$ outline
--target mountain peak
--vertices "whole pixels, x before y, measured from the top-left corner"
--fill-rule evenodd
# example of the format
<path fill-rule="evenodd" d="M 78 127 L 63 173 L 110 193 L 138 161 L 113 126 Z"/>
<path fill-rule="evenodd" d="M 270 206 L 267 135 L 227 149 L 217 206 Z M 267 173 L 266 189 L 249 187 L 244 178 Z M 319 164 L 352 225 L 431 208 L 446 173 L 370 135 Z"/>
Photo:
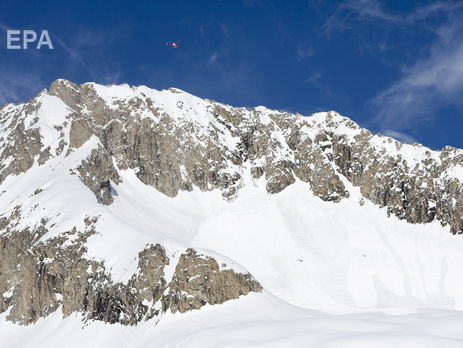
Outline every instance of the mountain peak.
<path fill-rule="evenodd" d="M 39 164 L 52 157 L 67 156 L 95 136 L 99 145 L 93 149 L 91 158 L 96 157 L 101 168 L 95 163 L 88 163 L 96 172 L 81 174 L 81 179 L 99 198 L 101 182 L 111 181 L 117 184 L 120 170 L 133 169 L 142 182 L 171 197 L 184 190 L 189 191 L 196 187 L 203 191 L 219 189 L 226 199 L 234 198 L 250 176 L 252 180 L 264 179 L 266 190 L 270 193 L 278 193 L 297 180 L 305 181 L 315 194 L 324 200 L 337 202 L 350 196 L 345 181 L 360 188 L 364 196 L 380 206 L 387 206 L 389 212 L 413 222 L 430 222 L 437 218 L 444 224 L 450 223 L 454 234 L 463 228 L 462 213 L 442 201 L 448 199 L 448 194 L 440 191 L 454 179 L 458 188 L 461 184 L 456 175 L 462 166 L 462 151 L 444 148 L 442 152 L 434 151 L 420 145 L 403 144 L 391 138 L 372 134 L 348 118 L 334 111 L 314 113 L 309 117 L 271 110 L 261 105 L 250 110 L 199 98 L 175 88 L 160 91 L 143 86 L 136 87 L 125 84 L 105 86 L 90 82 L 79 85 L 63 79 L 52 82 L 49 92 L 43 92 L 29 103 L 3 109 L 0 116 L 3 121 L 2 129 L 9 140 L 2 143 L 2 157 L 4 161 L 20 149 L 35 148 L 18 164 L 3 165 L 0 174 L 1 181 L 12 174 L 18 174 L 30 168 L 39 156 Z M 430 197 L 426 200 L 413 201 L 410 194 Z M 457 188 L 449 195 L 459 201 Z M 23 133 L 17 140 L 13 135 L 21 128 Z M 84 176 L 98 177 L 90 182 Z M 114 200 L 108 195 L 107 204 Z"/>
<path fill-rule="evenodd" d="M 307 273 L 324 297 L 337 299 L 336 309 L 357 305 L 372 305 L 376 297 L 381 304 L 399 300 L 384 294 L 401 291 L 426 306 L 431 296 L 455 298 L 457 308 L 463 308 L 461 296 L 444 292 L 427 296 L 405 287 L 397 290 L 397 283 L 374 271 L 379 258 L 391 266 L 397 256 L 411 269 L 418 267 L 410 259 L 420 259 L 429 252 L 420 244 L 421 232 L 431 237 L 434 248 L 447 248 L 448 232 L 463 233 L 463 151 L 451 148 L 434 151 L 420 145 L 403 144 L 391 138 L 372 134 L 351 120 L 334 111 L 316 113 L 310 116 L 277 111 L 261 106 L 250 109 L 232 106 L 194 96 L 178 89 L 156 90 L 145 86 L 80 84 L 60 79 L 27 103 L 2 107 L 0 115 L 0 247 L 7 251 L 0 276 L 0 306 L 0 311 L 8 311 L 9 320 L 28 324 L 61 308 L 64 315 L 80 311 L 88 319 L 131 325 L 160 316 L 169 309 L 173 313 L 198 309 L 207 304 L 218 304 L 266 288 L 298 306 L 319 306 L 306 289 L 291 285 Z M 350 281 L 342 286 L 349 294 L 340 295 L 335 290 L 343 279 L 349 279 L 343 268 L 354 261 L 372 273 L 350 269 L 372 289 L 368 298 Z M 290 285 L 283 289 L 273 280 L 282 278 L 281 268 Z M 39 303 L 26 303 L 40 288 L 43 292 Z M 389 250 L 395 238 L 406 243 L 393 252 Z M 445 275 L 452 281 L 460 276 L 459 267 Z M 268 260 L 279 267 L 260 267 L 259 259 Z M 375 279 L 380 279 L 389 291 L 377 290 Z M 384 242 L 383 229 L 391 230 L 391 240 Z M 15 276 L 18 266 L 31 270 Z M 326 279 L 314 270 L 320 268 L 327 272 Z"/>

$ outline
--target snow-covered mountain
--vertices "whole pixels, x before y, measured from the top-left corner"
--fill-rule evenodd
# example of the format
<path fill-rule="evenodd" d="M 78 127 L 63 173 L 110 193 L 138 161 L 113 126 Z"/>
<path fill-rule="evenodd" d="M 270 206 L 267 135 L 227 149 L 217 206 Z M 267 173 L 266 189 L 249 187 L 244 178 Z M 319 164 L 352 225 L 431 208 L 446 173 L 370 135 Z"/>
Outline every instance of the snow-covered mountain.
<path fill-rule="evenodd" d="M 370 346 L 380 339 L 388 347 L 397 342 L 420 346 L 462 346 L 463 336 L 457 328 L 463 320 L 463 281 L 461 275 L 463 261 L 463 207 L 463 150 L 447 147 L 437 152 L 418 144 L 408 145 L 380 135 L 374 135 L 334 111 L 305 116 L 274 111 L 261 106 L 250 110 L 199 98 L 177 89 L 159 91 L 142 86 L 82 84 L 58 80 L 28 103 L 2 106 L 0 112 L 0 339 L 8 346 L 83 346 L 144 346 L 153 340 L 164 346 L 286 346 Z M 388 313 L 407 313 L 420 310 L 403 318 L 400 329 Z M 355 334 L 368 332 L 366 340 Z"/>

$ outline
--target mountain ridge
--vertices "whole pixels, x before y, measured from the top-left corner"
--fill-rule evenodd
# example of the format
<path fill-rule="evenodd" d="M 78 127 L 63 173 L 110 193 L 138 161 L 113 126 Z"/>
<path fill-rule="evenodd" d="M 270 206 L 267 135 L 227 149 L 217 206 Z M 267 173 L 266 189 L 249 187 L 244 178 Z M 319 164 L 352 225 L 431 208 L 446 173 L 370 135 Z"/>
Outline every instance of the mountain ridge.
<path fill-rule="evenodd" d="M 381 206 L 387 206 L 391 213 L 414 223 L 424 223 L 436 219 L 451 226 L 451 233 L 461 233 L 463 229 L 463 209 L 461 199 L 458 194 L 461 184 L 459 180 L 463 171 L 463 151 L 447 146 L 440 151 L 433 151 L 421 145 L 407 145 L 387 137 L 373 135 L 350 120 L 334 112 L 314 114 L 308 118 L 258 107 L 250 111 L 198 98 L 177 89 L 156 91 L 143 86 L 113 85 L 106 87 L 91 82 L 79 86 L 65 80 L 56 80 L 48 91 L 38 95 L 58 97 L 68 108 L 70 125 L 68 139 L 63 134 L 55 151 L 60 151 L 68 141 L 68 151 L 79 147 L 94 134 L 104 147 L 92 161 L 107 162 L 98 182 L 88 179 L 85 183 L 96 195 L 100 194 L 101 185 L 109 180 L 118 184 L 117 172 L 109 159 L 114 157 L 119 168 L 135 168 L 141 181 L 153 186 L 168 196 L 175 196 L 179 190 L 191 190 L 194 185 L 204 191 L 219 187 L 227 198 L 235 195 L 243 174 L 240 166 L 249 163 L 253 177 L 266 176 L 268 193 L 276 193 L 293 183 L 296 177 L 309 183 L 315 194 L 325 200 L 338 201 L 348 195 L 339 176 L 340 173 L 356 186 L 360 186 L 364 197 Z M 209 155 L 209 165 L 197 166 L 205 152 Z M 34 145 L 43 136 L 33 132 L 30 136 Z M 142 142 L 142 146 L 151 150 L 140 151 L 133 145 L 135 141 Z M 110 204 L 111 194 L 102 192 L 102 201 Z M 8 168 L 1 168 L 0 183 L 8 174 Z M 50 155 L 44 150 L 40 154 L 39 163 Z M 21 172 L 22 168 L 11 168 L 10 173 Z M 65 120 L 61 118 L 55 127 L 60 127 Z M 151 141 L 149 131 L 155 134 L 155 139 Z M 62 115 L 67 113 L 62 109 L 55 112 Z M 33 163 L 29 157 L 24 167 Z M 44 149 L 50 144 L 45 140 Z M 144 135 L 145 128 L 151 129 Z"/>
<path fill-rule="evenodd" d="M 330 237 L 331 229 L 325 222 L 324 211 L 343 217 L 349 230 L 362 223 L 349 220 L 340 209 L 345 209 L 356 216 L 367 210 L 390 228 L 396 224 L 395 217 L 411 224 L 397 223 L 408 237 L 413 236 L 421 249 L 419 230 L 445 250 L 450 236 L 436 236 L 444 231 L 462 234 L 463 222 L 462 174 L 463 151 L 449 147 L 436 152 L 419 145 L 406 145 L 387 137 L 372 134 L 349 119 L 334 112 L 318 113 L 308 117 L 270 110 L 261 106 L 250 110 L 201 99 L 177 89 L 158 91 L 145 87 L 103 86 L 92 83 L 77 85 L 65 80 L 58 80 L 28 103 L 17 105 L 9 104 L 0 109 L 0 234 L 0 311 L 8 313 L 9 320 L 27 325 L 61 308 L 64 316 L 74 312 L 84 313 L 86 319 L 130 325 L 171 312 L 199 309 L 207 304 L 217 304 L 268 288 L 297 305 L 316 304 L 296 291 L 296 297 L 290 288 L 280 289 L 273 279 L 283 274 L 294 282 L 301 276 L 288 270 L 306 270 L 304 260 L 308 258 L 316 265 L 323 265 L 311 252 L 297 251 L 306 256 L 292 257 L 298 244 L 277 234 L 264 220 L 274 221 L 281 231 L 302 230 L 292 237 L 311 249 L 311 243 L 322 237 L 310 232 L 317 227 Z M 309 268 L 318 285 L 305 284 L 325 300 L 330 297 L 346 306 L 352 303 L 373 305 L 377 296 L 381 303 L 400 303 L 398 294 L 403 293 L 425 303 L 430 298 L 438 297 L 439 306 L 462 305 L 459 296 L 443 290 L 431 280 L 399 289 L 392 279 L 373 272 L 394 295 L 375 290 L 363 298 L 355 283 L 347 282 L 353 293 L 337 298 L 338 286 Z M 273 273 L 259 266 L 259 262 L 239 253 L 239 249 L 270 256 L 287 267 L 283 273 Z M 310 229 L 286 219 L 281 223 L 271 201 L 293 203 L 296 214 L 278 204 L 294 220 L 306 221 Z M 333 245 L 343 248 L 334 238 L 319 247 L 333 258 Z M 406 275 L 409 261 L 393 261 L 397 256 L 391 251 L 386 262 L 396 262 Z M 354 249 L 352 265 L 356 267 L 368 261 Z M 250 223 L 229 230 L 235 223 L 235 215 Z M 265 230 L 280 243 L 267 245 Z M 244 204 L 258 219 L 248 215 L 239 204 Z M 278 256 L 284 245 L 289 260 Z M 319 220 L 311 220 L 311 213 L 321 216 Z M 332 229 L 341 231 L 345 226 L 338 224 Z M 453 267 L 448 282 L 456 278 Z M 335 265 L 341 270 L 343 262 L 335 260 Z M 217 237 L 229 243 L 219 245 Z M 375 283 L 372 277 L 361 281 Z M 378 241 L 386 237 L 378 232 Z M 249 235 L 240 232 L 244 227 Z"/>

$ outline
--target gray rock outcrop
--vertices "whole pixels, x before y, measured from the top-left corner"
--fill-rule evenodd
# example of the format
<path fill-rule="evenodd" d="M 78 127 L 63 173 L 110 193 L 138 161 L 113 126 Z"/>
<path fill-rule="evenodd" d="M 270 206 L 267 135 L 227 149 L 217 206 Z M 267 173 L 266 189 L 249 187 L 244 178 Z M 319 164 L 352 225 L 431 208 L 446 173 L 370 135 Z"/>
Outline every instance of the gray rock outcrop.
<path fill-rule="evenodd" d="M 268 194 L 276 194 L 298 181 L 307 183 L 306 188 L 322 200 L 336 203 L 349 198 L 353 189 L 360 190 L 362 206 L 368 200 L 408 223 L 427 223 L 437 220 L 454 234 L 463 232 L 463 151 L 448 146 L 436 152 L 418 144 L 407 145 L 390 138 L 372 134 L 352 121 L 333 112 L 305 117 L 258 107 L 251 110 L 226 105 L 210 100 L 203 100 L 176 89 L 155 92 L 144 87 L 114 86 L 110 88 L 88 83 L 80 85 L 64 80 L 56 80 L 48 91 L 43 91 L 28 103 L 16 105 L 8 104 L 0 109 L 0 183 L 28 172 L 34 166 L 61 165 L 59 161 L 75 156 L 75 167 L 65 168 L 66 174 L 78 176 L 83 190 L 90 190 L 98 202 L 110 209 L 117 197 L 117 186 L 122 183 L 124 170 L 133 171 L 138 179 L 169 197 L 197 188 L 203 191 L 220 190 L 225 200 L 233 200 L 245 184 L 265 185 Z M 164 311 L 183 312 L 200 308 L 206 304 L 218 304 L 263 289 L 249 273 L 241 273 L 221 265 L 212 257 L 187 248 L 176 260 L 160 244 L 148 245 L 139 253 L 137 270 L 127 282 L 114 282 L 104 262 L 86 257 L 87 239 L 97 233 L 96 218 L 86 217 L 84 230 L 72 229 L 44 239 L 50 227 L 47 218 L 39 217 L 34 225 L 19 228 L 22 207 L 18 206 L 0 213 L 0 313 L 8 311 L 8 319 L 19 324 L 29 324 L 61 308 L 64 316 L 79 312 L 87 319 L 129 325 L 161 315 Z M 43 115 L 47 102 L 55 106 L 47 109 L 61 114 Z M 166 274 L 169 267 L 175 268 L 171 277 Z M 37 188 L 33 195 L 39 195 L 43 188 Z"/>
<path fill-rule="evenodd" d="M 249 293 L 261 291 L 262 287 L 249 273 L 238 273 L 231 269 L 221 270 L 214 258 L 198 254 L 194 249 L 188 249 L 179 257 L 172 280 L 166 278 L 165 269 L 172 262 L 161 245 L 149 245 L 138 254 L 138 267 L 132 276 L 126 283 L 114 282 L 103 261 L 98 261 L 86 258 L 86 240 L 95 233 L 96 218 L 85 218 L 85 231 L 79 231 L 75 228 L 56 237 L 41 241 L 39 239 L 47 233 L 47 220 L 43 221 L 32 229 L 16 230 L 17 218 L 14 212 L 8 217 L 3 217 L 1 222 L 4 231 L 0 236 L 0 295 L 0 313 L 10 310 L 6 319 L 24 325 L 33 323 L 40 318 L 50 315 L 61 307 L 64 317 L 77 312 L 82 314 L 85 320 L 96 320 L 127 325 L 134 325 L 143 320 L 148 320 L 161 315 L 168 310 L 183 312 L 200 308 L 206 304 L 219 304 Z"/>
<path fill-rule="evenodd" d="M 210 100 L 202 100 L 175 89 L 165 92 L 183 99 L 177 102 L 174 111 L 164 108 L 162 97 L 149 95 L 145 90 L 123 86 L 131 95 L 122 97 L 116 94 L 110 101 L 101 96 L 94 84 L 88 83 L 80 86 L 65 80 L 56 80 L 48 92 L 44 91 L 30 102 L 14 108 L 3 108 L 0 114 L 0 126 L 4 135 L 3 144 L 0 148 L 0 182 L 10 175 L 17 175 L 29 169 L 35 161 L 42 165 L 51 156 L 59 156 L 65 147 L 68 154 L 78 149 L 93 136 L 101 143 L 82 163 L 78 170 L 80 178 L 102 204 L 109 204 L 113 201 L 111 184 L 120 182 L 117 170 L 133 169 L 140 180 L 170 197 L 176 196 L 180 190 L 192 190 L 194 186 L 204 191 L 220 189 L 226 199 L 234 198 L 245 177 L 265 178 L 268 193 L 278 193 L 297 180 L 308 182 L 314 194 L 324 200 L 337 202 L 350 196 L 344 180 L 360 188 L 363 196 L 393 214 L 412 223 L 427 223 L 437 219 L 444 225 L 449 225 L 452 233 L 461 233 L 463 229 L 463 217 L 462 178 L 447 175 L 450 169 L 463 166 L 463 151 L 447 147 L 438 152 L 417 145 L 406 145 L 390 138 L 373 135 L 350 120 L 332 112 L 318 119 L 269 110 L 261 107 L 250 110 L 230 107 Z M 44 147 L 38 128 L 25 124 L 25 119 L 32 117 L 40 107 L 41 94 L 55 96 L 67 105 L 69 112 L 66 123 L 56 128 L 61 140 L 56 148 Z M 188 108 L 189 101 L 204 104 L 205 108 L 200 115 L 193 107 Z M 403 154 L 416 151 L 417 158 L 410 162 Z M 62 130 L 69 126 L 69 136 Z"/>

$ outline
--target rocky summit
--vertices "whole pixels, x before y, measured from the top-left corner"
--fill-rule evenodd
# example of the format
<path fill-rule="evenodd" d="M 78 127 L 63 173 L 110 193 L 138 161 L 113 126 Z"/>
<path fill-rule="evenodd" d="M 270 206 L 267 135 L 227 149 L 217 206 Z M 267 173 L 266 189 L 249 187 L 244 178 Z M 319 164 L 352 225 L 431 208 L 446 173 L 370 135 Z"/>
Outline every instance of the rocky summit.
<path fill-rule="evenodd" d="M 231 106 L 194 96 L 175 88 L 159 91 L 142 86 L 85 84 L 79 85 L 60 79 L 27 103 L 4 105 L 0 111 L 0 312 L 7 314 L 5 319 L 22 324 L 30 324 L 59 310 L 66 316 L 79 312 L 85 321 L 92 320 L 133 325 L 143 320 L 160 319 L 167 311 L 180 313 L 222 303 L 253 292 L 261 292 L 265 286 L 247 270 L 221 254 L 193 246 L 200 243 L 188 226 L 196 226 L 197 216 L 178 213 L 191 209 L 180 205 L 172 209 L 169 202 L 183 199 L 188 192 L 199 192 L 206 202 L 212 194 L 219 194 L 224 204 L 232 204 L 250 186 L 260 186 L 272 197 L 299 183 L 320 200 L 335 205 L 352 198 L 354 189 L 361 193 L 357 203 L 360 207 L 368 202 L 383 210 L 385 215 L 413 224 L 438 224 L 453 234 L 463 233 L 463 150 L 450 147 L 435 151 L 418 144 L 406 144 L 378 134 L 374 135 L 351 120 L 333 111 L 306 116 L 271 110 L 261 106 L 252 109 Z M 143 214 L 148 205 L 157 215 Z M 98 240 L 111 240 L 111 247 Z"/>

